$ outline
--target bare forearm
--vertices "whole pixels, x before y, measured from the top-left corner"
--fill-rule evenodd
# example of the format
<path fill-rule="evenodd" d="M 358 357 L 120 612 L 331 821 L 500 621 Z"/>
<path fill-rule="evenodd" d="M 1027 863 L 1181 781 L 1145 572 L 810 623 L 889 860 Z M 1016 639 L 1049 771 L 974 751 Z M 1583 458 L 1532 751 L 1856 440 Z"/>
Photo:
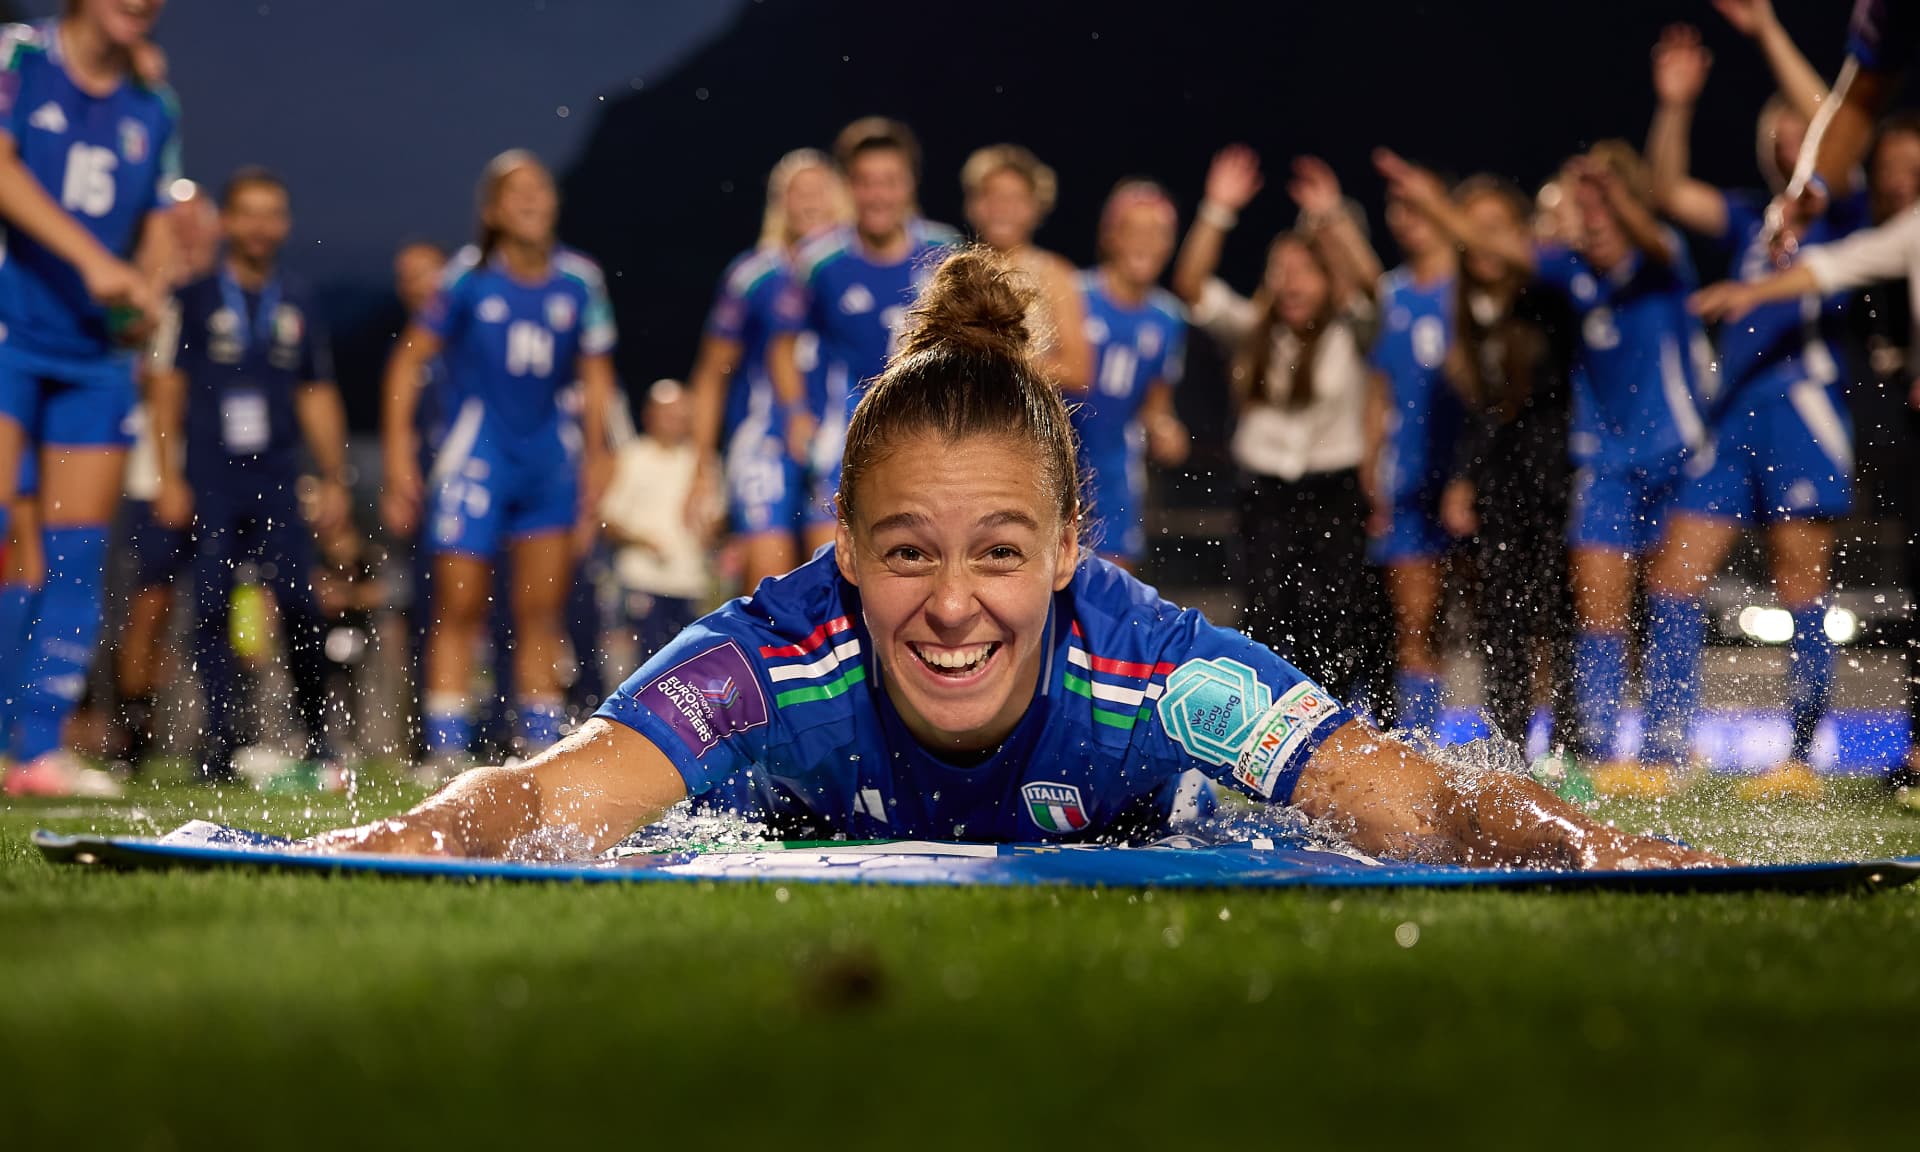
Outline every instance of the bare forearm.
<path fill-rule="evenodd" d="M 401 816 L 321 838 L 321 846 L 354 848 L 366 851 L 470 857 L 499 857 L 542 827 L 540 785 L 535 773 L 525 766 L 476 768 L 463 774 L 438 793 Z"/>
<path fill-rule="evenodd" d="M 184 378 L 179 372 L 169 370 L 151 373 L 147 379 L 146 394 L 149 425 L 153 435 L 158 465 L 162 474 L 171 478 L 179 479 L 183 459 L 182 438 L 185 387 Z"/>
<path fill-rule="evenodd" d="M 596 356 L 582 362 L 581 377 L 583 386 L 582 407 L 582 434 L 586 453 L 596 456 L 603 456 L 612 449 L 608 431 L 609 413 L 614 402 L 614 394 L 617 384 L 611 361 L 607 356 Z"/>
<path fill-rule="evenodd" d="M 1649 131 L 1647 146 L 1647 158 L 1650 167 L 1655 202 L 1664 208 L 1675 192 L 1690 176 L 1690 137 L 1693 106 L 1661 103 L 1656 109 Z"/>
<path fill-rule="evenodd" d="M 309 449 L 323 479 L 335 482 L 344 482 L 346 425 L 343 405 L 337 388 L 330 382 L 313 382 L 300 389 L 296 395 L 296 413 Z"/>
<path fill-rule="evenodd" d="M 1812 66 L 1780 23 L 1772 19 L 1757 31 L 1756 37 L 1780 92 L 1795 111 L 1810 122 L 1828 95 L 1828 88 L 1823 78 Z"/>
<path fill-rule="evenodd" d="M 693 401 L 692 412 L 693 443 L 705 454 L 718 453 L 728 380 L 737 367 L 740 351 L 739 344 L 716 337 L 708 337 L 702 343 L 689 383 Z"/>
<path fill-rule="evenodd" d="M 1523 232 L 1511 235 L 1483 233 L 1451 200 L 1439 200 L 1422 206 L 1434 221 L 1457 245 L 1469 252 L 1485 255 L 1529 276 L 1535 271 L 1537 257 L 1532 245 Z"/>
<path fill-rule="evenodd" d="M 1823 132 L 1808 144 L 1817 149 L 1815 170 L 1828 187 L 1836 192 L 1844 192 L 1850 188 L 1859 166 L 1864 159 L 1873 134 L 1875 117 L 1885 101 L 1882 91 L 1885 83 L 1876 73 L 1858 72 L 1848 85 L 1839 105 L 1833 108 Z"/>
<path fill-rule="evenodd" d="M 405 338 L 390 354 L 383 388 L 382 417 L 383 440 L 389 459 L 399 456 L 411 459 L 416 453 L 414 418 L 424 370 L 430 356 L 426 350 Z"/>
<path fill-rule="evenodd" d="M 1197 305 L 1207 283 L 1218 267 L 1226 231 L 1208 220 L 1196 218 L 1187 233 L 1177 257 L 1172 281 L 1175 292 L 1190 306 Z"/>
<path fill-rule="evenodd" d="M 782 406 L 791 410 L 800 407 L 805 401 L 805 384 L 797 362 L 797 336 L 790 334 L 774 338 L 768 350 L 768 370 L 773 383 L 776 395 Z"/>
<path fill-rule="evenodd" d="M 83 266 L 112 256 L 91 233 L 57 204 L 10 148 L 0 159 L 0 215 L 9 224 L 30 236 L 69 264 Z"/>
<path fill-rule="evenodd" d="M 1342 210 L 1330 214 L 1322 227 L 1328 241 L 1326 248 L 1330 261 L 1334 264 L 1336 274 L 1357 292 L 1370 294 L 1384 271 L 1380 259 L 1347 212 Z"/>

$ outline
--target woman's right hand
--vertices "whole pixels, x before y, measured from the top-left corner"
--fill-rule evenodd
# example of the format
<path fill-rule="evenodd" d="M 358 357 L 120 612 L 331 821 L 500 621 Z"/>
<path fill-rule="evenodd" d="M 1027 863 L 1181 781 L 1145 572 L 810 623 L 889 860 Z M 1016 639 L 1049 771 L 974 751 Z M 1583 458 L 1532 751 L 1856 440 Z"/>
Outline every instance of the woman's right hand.
<path fill-rule="evenodd" d="M 1240 212 L 1263 187 L 1259 156 L 1250 148 L 1240 143 L 1223 148 L 1212 160 L 1206 180 L 1204 196 L 1207 201 L 1235 213 Z"/>
<path fill-rule="evenodd" d="M 423 492 L 423 483 L 417 464 L 409 457 L 395 457 L 387 460 L 386 479 L 381 498 L 381 511 L 383 523 L 391 535 L 404 538 L 412 536 L 418 530 Z"/>
<path fill-rule="evenodd" d="M 340 854 L 353 853 L 444 857 L 461 855 L 457 846 L 450 843 L 444 834 L 430 828 L 427 821 L 402 816 L 324 833 L 303 842 L 304 847 L 318 854 Z"/>
<path fill-rule="evenodd" d="M 1667 26 L 1652 51 L 1653 85 L 1659 103 L 1666 106 L 1689 107 L 1696 102 L 1705 84 L 1712 62 L 1711 54 L 1702 44 L 1697 30 L 1686 23 Z"/>

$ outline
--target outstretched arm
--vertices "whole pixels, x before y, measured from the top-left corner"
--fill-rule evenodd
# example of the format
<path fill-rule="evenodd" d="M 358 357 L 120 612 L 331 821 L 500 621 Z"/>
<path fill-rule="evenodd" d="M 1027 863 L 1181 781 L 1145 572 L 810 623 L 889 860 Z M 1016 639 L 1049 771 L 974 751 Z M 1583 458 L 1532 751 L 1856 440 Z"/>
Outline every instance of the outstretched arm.
<path fill-rule="evenodd" d="M 1723 192 L 1690 176 L 1690 135 L 1694 108 L 1711 65 L 1711 56 L 1701 44 L 1697 30 L 1684 24 L 1667 27 L 1652 53 L 1653 81 L 1658 102 L 1647 141 L 1647 159 L 1652 172 L 1654 204 L 1661 212 L 1689 230 L 1707 236 L 1723 236 L 1727 226 L 1727 205 Z"/>
<path fill-rule="evenodd" d="M 1237 223 L 1239 213 L 1263 186 L 1258 156 L 1244 145 L 1230 145 L 1214 157 L 1207 175 L 1204 198 L 1177 256 L 1172 279 L 1174 290 L 1189 306 L 1197 306 L 1208 282 L 1218 267 L 1225 236 Z"/>
<path fill-rule="evenodd" d="M 602 852 L 685 797 L 685 783 L 666 756 L 642 735 L 624 725 L 596 717 L 556 745 L 522 765 L 471 769 L 404 815 L 318 836 L 311 843 L 317 850 L 446 856 L 501 856 L 513 854 L 583 856 Z"/>
<path fill-rule="evenodd" d="M 1537 255 L 1530 240 L 1522 233 L 1506 234 L 1484 232 L 1452 202 L 1442 182 L 1433 173 L 1414 165 L 1387 149 L 1381 148 L 1374 151 L 1374 164 L 1387 183 L 1390 193 L 1426 215 L 1459 246 L 1469 252 L 1486 255 L 1530 277 L 1537 268 Z"/>
<path fill-rule="evenodd" d="M 1354 721 L 1345 725 L 1315 751 L 1295 789 L 1293 803 L 1310 818 L 1326 822 L 1353 845 L 1369 853 L 1425 862 L 1597 870 L 1702 866 L 1724 862 L 1710 854 L 1665 841 L 1630 835 L 1597 821 L 1527 778 L 1498 770 L 1466 770 L 1443 765 Z"/>
<path fill-rule="evenodd" d="M 1780 93 L 1797 113 L 1811 121 L 1828 95 L 1827 85 L 1796 45 L 1775 14 L 1771 0 L 1713 0 L 1714 6 L 1732 27 L 1754 41 L 1764 56 Z"/>
<path fill-rule="evenodd" d="M 1383 270 L 1380 259 L 1357 224 L 1342 196 L 1340 186 L 1331 168 L 1318 157 L 1305 156 L 1295 159 L 1288 191 L 1305 216 L 1309 230 L 1320 240 L 1323 251 L 1338 280 L 1343 303 L 1361 296 L 1371 299 Z"/>

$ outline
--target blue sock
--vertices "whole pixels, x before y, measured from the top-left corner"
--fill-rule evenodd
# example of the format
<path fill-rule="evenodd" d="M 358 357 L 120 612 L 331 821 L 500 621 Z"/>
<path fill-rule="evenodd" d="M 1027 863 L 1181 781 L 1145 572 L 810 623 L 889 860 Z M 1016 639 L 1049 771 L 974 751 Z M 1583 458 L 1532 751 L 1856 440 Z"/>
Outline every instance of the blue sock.
<path fill-rule="evenodd" d="M 527 753 L 537 752 L 553 744 L 559 739 L 564 720 L 562 701 L 557 698 L 523 698 L 516 704 L 515 715 L 516 735 Z"/>
<path fill-rule="evenodd" d="M 1645 702 L 1645 735 L 1640 756 L 1641 761 L 1678 765 L 1686 762 L 1689 750 L 1688 737 L 1700 694 L 1699 668 L 1707 621 L 1703 603 L 1694 597 L 1672 597 L 1655 593 L 1649 596 L 1647 643 L 1644 662 Z"/>
<path fill-rule="evenodd" d="M 1825 631 L 1825 606 L 1817 605 L 1793 610 L 1794 634 L 1789 646 L 1788 697 L 1793 736 L 1792 758 L 1803 763 L 1809 762 L 1815 733 L 1826 712 L 1831 693 L 1835 647 Z"/>
<path fill-rule="evenodd" d="M 8 748 L 15 702 L 21 688 L 19 673 L 35 590 L 25 583 L 8 583 L 0 586 L 0 753 Z"/>
<path fill-rule="evenodd" d="M 466 755 L 472 745 L 475 733 L 472 705 L 465 697 L 430 693 L 425 701 L 424 741 L 428 755 Z"/>
<path fill-rule="evenodd" d="M 1440 678 L 1431 674 L 1403 671 L 1396 673 L 1397 727 L 1430 735 L 1434 730 L 1438 720 L 1443 691 L 1443 683 Z"/>
<path fill-rule="evenodd" d="M 83 694 L 102 620 L 107 530 L 102 526 L 48 529 L 45 533 L 46 576 L 23 654 L 24 684 L 15 709 L 11 739 L 15 758 L 25 762 L 60 747 L 63 726 Z"/>
<path fill-rule="evenodd" d="M 1604 761 L 1613 757 L 1621 699 L 1626 689 L 1627 638 L 1621 633 L 1582 631 L 1577 638 L 1575 650 L 1575 693 L 1579 732 L 1576 748 L 1580 756 Z"/>

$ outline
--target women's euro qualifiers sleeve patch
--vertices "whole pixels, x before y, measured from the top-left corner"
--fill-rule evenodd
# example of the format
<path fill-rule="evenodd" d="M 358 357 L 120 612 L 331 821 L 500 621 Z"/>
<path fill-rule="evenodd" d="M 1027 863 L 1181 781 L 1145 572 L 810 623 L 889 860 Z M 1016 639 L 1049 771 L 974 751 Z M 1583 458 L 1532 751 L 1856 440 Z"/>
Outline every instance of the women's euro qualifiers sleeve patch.
<path fill-rule="evenodd" d="M 1201 762 L 1233 769 L 1234 779 L 1255 793 L 1270 800 L 1293 758 L 1317 730 L 1345 714 L 1337 700 L 1309 680 L 1292 685 L 1276 701 L 1252 668 L 1232 659 L 1216 658 L 1188 660 L 1170 674 L 1157 710 L 1163 727 L 1184 750 Z"/>
<path fill-rule="evenodd" d="M 737 644 L 728 640 L 667 669 L 637 693 L 637 700 L 679 736 L 692 755 L 702 757 L 722 740 L 768 724 L 769 707 L 748 658 Z"/>

